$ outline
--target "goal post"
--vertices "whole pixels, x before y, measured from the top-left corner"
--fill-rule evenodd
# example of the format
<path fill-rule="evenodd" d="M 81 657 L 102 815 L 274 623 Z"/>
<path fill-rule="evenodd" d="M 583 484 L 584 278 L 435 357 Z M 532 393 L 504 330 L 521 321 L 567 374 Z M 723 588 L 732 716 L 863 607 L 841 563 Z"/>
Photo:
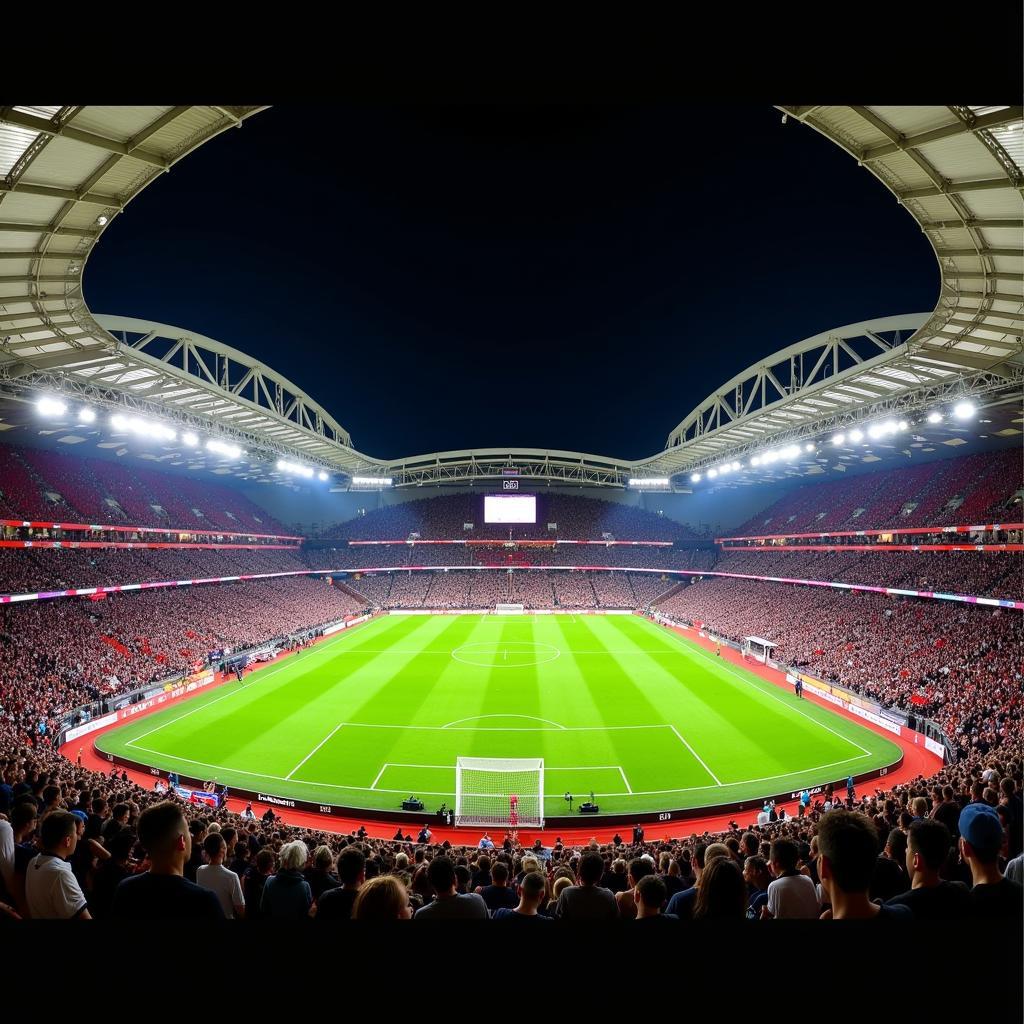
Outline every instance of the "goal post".
<path fill-rule="evenodd" d="M 495 606 L 495 614 L 500 615 L 521 615 L 525 614 L 525 607 L 523 604 L 509 603 L 500 603 Z"/>
<path fill-rule="evenodd" d="M 509 759 L 466 757 L 458 757 L 456 768 L 456 790 L 455 823 L 458 826 L 502 827 L 543 827 L 544 762 L 542 758 Z"/>

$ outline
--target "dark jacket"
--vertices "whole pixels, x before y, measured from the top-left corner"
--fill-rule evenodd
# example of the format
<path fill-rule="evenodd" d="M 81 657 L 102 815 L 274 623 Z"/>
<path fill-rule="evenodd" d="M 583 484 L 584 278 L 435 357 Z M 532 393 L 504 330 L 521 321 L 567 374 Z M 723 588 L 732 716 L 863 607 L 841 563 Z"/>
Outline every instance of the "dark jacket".
<path fill-rule="evenodd" d="M 281 919 L 298 919 L 307 917 L 313 901 L 312 893 L 309 885 L 299 870 L 281 870 L 276 874 L 268 877 L 264 887 L 261 902 L 261 913 L 267 917 Z"/>

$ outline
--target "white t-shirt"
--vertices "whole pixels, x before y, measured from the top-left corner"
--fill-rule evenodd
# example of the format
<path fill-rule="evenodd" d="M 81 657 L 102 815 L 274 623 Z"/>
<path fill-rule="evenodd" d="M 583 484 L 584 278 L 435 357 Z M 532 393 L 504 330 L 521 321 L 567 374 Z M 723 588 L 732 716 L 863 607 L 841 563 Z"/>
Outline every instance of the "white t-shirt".
<path fill-rule="evenodd" d="M 14 870 L 14 860 L 15 846 L 13 829 L 8 821 L 0 819 L 0 877 L 9 893 L 12 886 Z"/>
<path fill-rule="evenodd" d="M 245 903 L 238 875 L 220 863 L 215 865 L 203 865 L 197 868 L 196 879 L 198 885 L 212 891 L 217 895 L 226 918 L 235 919 L 235 907 L 244 907 Z"/>
<path fill-rule="evenodd" d="M 815 886 L 811 878 L 805 875 L 796 875 L 776 879 L 769 884 L 767 906 L 774 919 L 817 919 L 820 913 L 820 905 Z"/>
<path fill-rule="evenodd" d="M 769 813 L 763 810 L 757 814 L 757 825 L 765 825 L 769 823 L 770 817 Z"/>
<path fill-rule="evenodd" d="M 70 863 L 55 855 L 40 853 L 29 862 L 26 875 L 26 902 L 32 919 L 70 919 L 86 906 L 87 902 L 73 873 Z"/>

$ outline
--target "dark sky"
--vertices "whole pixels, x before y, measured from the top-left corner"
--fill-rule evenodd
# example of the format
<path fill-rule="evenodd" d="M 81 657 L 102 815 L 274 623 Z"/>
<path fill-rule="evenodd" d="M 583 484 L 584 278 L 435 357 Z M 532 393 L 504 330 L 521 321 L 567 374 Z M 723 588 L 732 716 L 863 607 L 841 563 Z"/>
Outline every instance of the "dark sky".
<path fill-rule="evenodd" d="M 766 105 L 739 107 L 635 106 L 627 107 L 277 106 L 205 145 L 150 187 L 109 228 L 86 268 L 85 293 L 91 310 L 157 320 L 195 330 L 246 351 L 290 378 L 328 408 L 366 454 L 387 457 L 449 449 L 517 445 L 638 458 L 662 449 L 669 431 L 708 393 L 758 358 L 806 336 L 860 319 L 933 309 L 938 291 L 937 265 L 927 240 L 882 184 L 833 144 Z"/>

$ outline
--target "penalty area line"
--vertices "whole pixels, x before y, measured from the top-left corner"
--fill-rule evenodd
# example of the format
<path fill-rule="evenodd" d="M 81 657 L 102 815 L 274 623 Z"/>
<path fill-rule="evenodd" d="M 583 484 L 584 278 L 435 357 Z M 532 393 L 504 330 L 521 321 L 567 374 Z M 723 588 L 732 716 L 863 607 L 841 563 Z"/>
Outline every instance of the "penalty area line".
<path fill-rule="evenodd" d="M 333 736 L 345 723 L 342 722 L 337 724 L 327 736 L 308 754 L 288 774 L 284 780 L 290 780 L 295 773 L 322 747 L 330 740 Z"/>
<path fill-rule="evenodd" d="M 713 780 L 717 786 L 721 787 L 723 784 L 687 741 L 675 726 L 670 724 L 668 727 L 684 745 L 701 765 Z"/>

